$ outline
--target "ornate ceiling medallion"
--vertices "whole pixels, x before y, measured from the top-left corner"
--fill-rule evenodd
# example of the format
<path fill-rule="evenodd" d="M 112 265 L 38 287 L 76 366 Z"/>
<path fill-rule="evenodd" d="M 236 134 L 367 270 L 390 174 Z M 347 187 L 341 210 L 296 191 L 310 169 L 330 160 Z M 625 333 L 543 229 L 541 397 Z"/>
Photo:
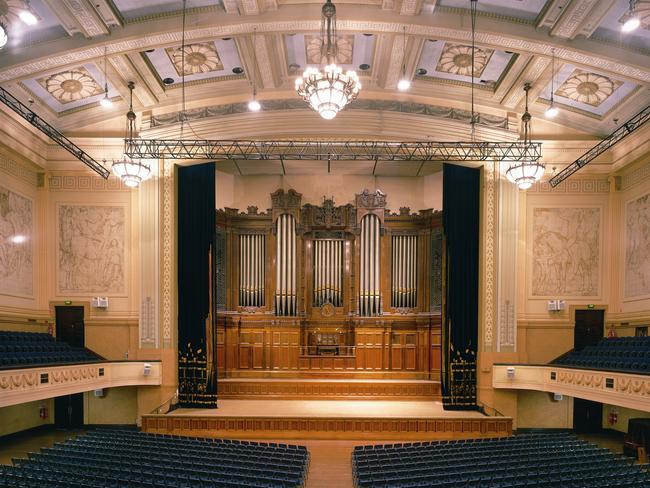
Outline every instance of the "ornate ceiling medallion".
<path fill-rule="evenodd" d="M 587 72 L 582 70 L 576 69 L 571 75 L 558 89 L 555 94 L 578 102 L 587 104 L 597 108 L 612 95 L 615 90 L 623 84 L 623 81 L 613 80 L 603 75 Z"/>
<path fill-rule="evenodd" d="M 338 35 L 336 42 L 336 55 L 335 64 L 344 65 L 352 64 L 353 58 L 354 36 L 350 35 Z M 305 46 L 308 63 L 313 64 L 328 64 L 327 56 L 323 56 L 322 51 L 323 39 L 319 36 L 305 35 Z"/>
<path fill-rule="evenodd" d="M 178 47 L 167 48 L 166 51 L 178 75 L 190 75 L 224 70 L 224 68 L 215 47 L 213 43 L 197 43 L 184 46 L 184 48 Z M 184 63 L 184 74 L 183 71 L 183 61 Z"/>
<path fill-rule="evenodd" d="M 436 67 L 436 71 L 463 76 L 472 76 L 471 63 L 472 65 L 472 47 L 468 45 L 446 43 L 444 47 Z M 474 71 L 474 77 L 480 77 L 489 62 L 494 51 L 490 49 L 475 48 Z"/>
<path fill-rule="evenodd" d="M 59 73 L 37 80 L 39 84 L 59 102 L 65 104 L 98 95 L 103 94 L 104 90 L 90 74 L 85 68 L 81 67 L 75 69 Z"/>
<path fill-rule="evenodd" d="M 28 9 L 27 3 L 23 0 L 0 0 L 0 22 L 6 26 L 10 26 L 14 22 L 18 20 L 20 12 Z"/>

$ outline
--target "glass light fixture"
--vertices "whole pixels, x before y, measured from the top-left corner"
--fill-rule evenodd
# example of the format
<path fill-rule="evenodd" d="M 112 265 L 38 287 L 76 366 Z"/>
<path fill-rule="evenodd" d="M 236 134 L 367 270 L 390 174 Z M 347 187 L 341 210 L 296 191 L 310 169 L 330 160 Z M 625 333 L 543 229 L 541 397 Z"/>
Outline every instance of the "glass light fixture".
<path fill-rule="evenodd" d="M 640 26 L 641 22 L 638 16 L 635 11 L 636 4 L 636 0 L 630 0 L 629 4 L 628 17 L 621 27 L 622 32 L 627 33 L 631 32 L 635 30 Z"/>
<path fill-rule="evenodd" d="M 253 63 L 252 72 L 253 96 L 252 100 L 248 103 L 248 107 L 249 111 L 256 112 L 261 109 L 261 104 L 257 101 L 256 78 L 257 65 L 256 56 L 256 28 L 254 28 L 253 37 Z"/>
<path fill-rule="evenodd" d="M 322 8 L 321 29 L 321 59 L 326 59 L 326 64 L 322 71 L 314 67 L 307 67 L 302 76 L 296 79 L 295 84 L 296 91 L 311 108 L 319 113 L 323 119 L 331 120 L 343 109 L 358 96 L 361 89 L 359 78 L 355 71 L 349 70 L 344 73 L 341 67 L 336 65 L 337 58 L 336 9 L 331 0 L 327 0 Z"/>
<path fill-rule="evenodd" d="M 140 161 L 134 160 L 126 155 L 126 148 L 127 140 L 133 140 L 135 132 L 135 124 L 136 116 L 132 106 L 134 83 L 129 81 L 128 86 L 130 93 L 130 106 L 126 116 L 127 120 L 125 139 L 125 153 L 121 159 L 113 162 L 112 167 L 114 174 L 120 178 L 126 186 L 133 188 L 138 187 L 140 184 L 151 176 L 151 171 L 150 166 Z"/>
<path fill-rule="evenodd" d="M 104 52 L 104 79 L 105 83 L 104 84 L 105 96 L 100 100 L 100 104 L 103 108 L 108 109 L 112 108 L 113 104 L 112 100 L 108 97 L 107 74 L 107 48 L 105 45 Z"/>
<path fill-rule="evenodd" d="M 512 163 L 506 172 L 506 176 L 508 180 L 517 185 L 519 189 L 524 190 L 529 189 L 536 182 L 540 180 L 544 173 L 545 167 L 539 160 L 528 155 L 528 149 L 531 145 L 530 134 L 530 122 L 532 117 L 528 109 L 528 93 L 531 87 L 530 83 L 526 83 L 524 86 L 526 96 L 525 101 L 525 111 L 522 116 L 522 120 L 524 128 L 524 146 L 525 146 L 521 160 Z"/>
<path fill-rule="evenodd" d="M 1 22 L 0 25 L 0 48 L 4 47 L 7 44 L 8 40 L 8 36 L 7 31 L 5 27 Z"/>
<path fill-rule="evenodd" d="M 406 73 L 406 28 L 404 25 L 403 30 L 403 55 L 402 72 L 402 76 L 397 85 L 398 91 L 407 91 L 411 85 L 411 81 L 407 78 Z"/>
<path fill-rule="evenodd" d="M 22 22 L 29 26 L 31 26 L 36 25 L 39 21 L 38 17 L 30 10 L 28 9 L 24 9 L 19 12 L 19 17 Z"/>
<path fill-rule="evenodd" d="M 551 92 L 550 105 L 547 109 L 545 113 L 545 117 L 549 118 L 553 118 L 558 115 L 559 109 L 555 106 L 554 101 L 554 89 L 555 67 L 555 51 L 556 50 L 552 49 L 552 71 L 551 88 Z"/>

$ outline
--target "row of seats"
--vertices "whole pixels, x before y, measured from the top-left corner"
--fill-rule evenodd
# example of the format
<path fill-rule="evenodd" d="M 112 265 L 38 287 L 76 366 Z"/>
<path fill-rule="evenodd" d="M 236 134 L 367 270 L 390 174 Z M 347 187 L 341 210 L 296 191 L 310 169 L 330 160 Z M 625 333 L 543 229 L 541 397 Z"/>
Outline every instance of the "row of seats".
<path fill-rule="evenodd" d="M 85 348 L 73 347 L 63 342 L 57 342 L 49 334 L 24 332 L 0 331 L 0 368 L 28 367 L 49 364 L 65 364 L 98 361 L 104 359 Z"/>
<path fill-rule="evenodd" d="M 623 337 L 603 339 L 596 346 L 588 346 L 581 350 L 574 350 L 554 360 L 552 364 L 564 366 L 573 366 L 581 368 L 640 373 L 645 374 L 650 373 L 650 337 Z"/>
<path fill-rule="evenodd" d="M 650 488 L 650 471 L 645 467 L 632 464 L 630 460 L 615 455 L 610 451 L 585 442 L 568 433 L 534 433 L 505 438 L 459 441 L 425 442 L 376 446 L 359 446 L 354 449 L 352 462 L 355 484 L 358 488 L 373 487 L 414 488 L 418 487 L 473 488 L 520 488 L 527 487 L 550 488 L 562 487 L 575 488 L 608 488 L 612 487 Z"/>
<path fill-rule="evenodd" d="M 42 487 L 49 486 L 72 487 L 96 487 L 147 488 L 161 487 L 188 488 L 242 487 L 277 488 L 301 487 L 305 485 L 309 456 L 305 447 L 285 444 L 206 439 L 141 433 L 136 431 L 115 429 L 98 429 L 62 443 L 55 443 L 52 448 L 43 448 L 40 453 L 29 453 L 27 459 L 13 459 L 13 466 L 0 467 L 0 486 L 17 487 Z"/>

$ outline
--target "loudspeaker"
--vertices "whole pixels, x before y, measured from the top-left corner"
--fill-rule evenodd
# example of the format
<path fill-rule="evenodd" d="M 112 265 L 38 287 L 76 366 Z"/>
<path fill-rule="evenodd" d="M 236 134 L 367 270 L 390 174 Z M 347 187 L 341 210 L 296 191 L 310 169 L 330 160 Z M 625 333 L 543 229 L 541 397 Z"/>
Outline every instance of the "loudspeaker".
<path fill-rule="evenodd" d="M 151 373 L 151 369 L 152 367 L 150 363 L 145 363 L 144 366 L 143 374 L 148 377 Z"/>
<path fill-rule="evenodd" d="M 509 379 L 513 379 L 515 376 L 515 368 L 513 367 L 507 367 L 506 372 L 508 380 Z"/>
<path fill-rule="evenodd" d="M 94 392 L 94 396 L 97 397 L 102 397 L 104 396 L 104 392 L 103 389 L 95 389 Z"/>

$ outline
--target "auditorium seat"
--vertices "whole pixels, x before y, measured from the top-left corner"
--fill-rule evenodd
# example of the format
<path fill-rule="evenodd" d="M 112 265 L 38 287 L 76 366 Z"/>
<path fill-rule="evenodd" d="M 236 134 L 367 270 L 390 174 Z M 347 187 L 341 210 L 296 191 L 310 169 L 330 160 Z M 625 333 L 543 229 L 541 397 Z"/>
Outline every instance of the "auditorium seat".
<path fill-rule="evenodd" d="M 573 350 L 554 360 L 551 364 L 589 369 L 594 369 L 611 371 L 630 372 L 642 374 L 650 374 L 650 337 L 620 337 L 604 339 L 594 346 L 588 346 L 581 350 Z"/>
<path fill-rule="evenodd" d="M 354 448 L 352 461 L 355 484 L 358 488 L 369 487 L 387 487 L 404 488 L 427 487 L 461 488 L 470 487 L 493 488 L 521 488 L 526 487 L 555 488 L 594 488 L 631 487 L 638 488 L 650 486 L 650 472 L 647 466 L 635 465 L 629 460 L 581 440 L 569 433 L 555 432 L 518 435 L 506 438 L 428 442 L 372 446 L 358 446 Z"/>
<path fill-rule="evenodd" d="M 140 433 L 134 430 L 118 429 L 97 429 L 78 437 L 42 450 L 38 453 L 29 453 L 27 459 L 13 459 L 13 466 L 0 467 L 0 486 L 17 487 L 72 486 L 151 488 L 156 487 L 195 488 L 220 487 L 249 487 L 278 488 L 301 487 L 305 484 L 309 455 L 304 446 L 257 442 L 198 438 Z"/>
<path fill-rule="evenodd" d="M 63 342 L 56 342 L 53 337 L 45 333 L 39 333 L 4 331 L 0 331 L 0 369 L 10 369 L 43 365 L 79 363 L 85 363 L 103 360 L 100 356 L 84 348 L 73 347 Z"/>

